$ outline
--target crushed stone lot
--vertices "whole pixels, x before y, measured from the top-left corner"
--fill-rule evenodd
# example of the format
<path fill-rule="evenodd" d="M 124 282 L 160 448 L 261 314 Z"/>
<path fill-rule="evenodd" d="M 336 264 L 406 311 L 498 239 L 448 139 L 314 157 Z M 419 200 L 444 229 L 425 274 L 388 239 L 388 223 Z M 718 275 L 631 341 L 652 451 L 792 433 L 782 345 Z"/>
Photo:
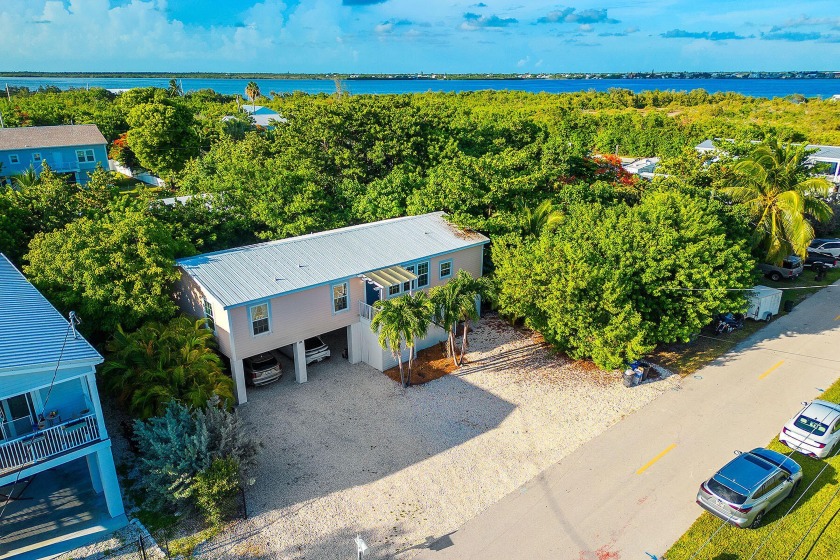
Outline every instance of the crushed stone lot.
<path fill-rule="evenodd" d="M 309 383 L 296 385 L 291 364 L 285 363 L 285 377 L 278 383 L 249 391 L 249 402 L 239 409 L 265 445 L 246 495 L 249 519 L 234 524 L 195 551 L 203 558 L 346 559 L 355 555 L 354 537 L 358 534 L 367 542 L 369 558 L 409 558 L 438 538 L 446 535 L 627 415 L 649 403 L 664 391 L 680 389 L 680 379 L 673 375 L 629 389 L 622 385 L 619 374 L 556 356 L 531 332 L 511 327 L 491 314 L 482 319 L 470 336 L 469 362 L 458 373 L 406 390 L 366 364 L 350 365 L 334 351 L 331 360 L 309 366 Z"/>

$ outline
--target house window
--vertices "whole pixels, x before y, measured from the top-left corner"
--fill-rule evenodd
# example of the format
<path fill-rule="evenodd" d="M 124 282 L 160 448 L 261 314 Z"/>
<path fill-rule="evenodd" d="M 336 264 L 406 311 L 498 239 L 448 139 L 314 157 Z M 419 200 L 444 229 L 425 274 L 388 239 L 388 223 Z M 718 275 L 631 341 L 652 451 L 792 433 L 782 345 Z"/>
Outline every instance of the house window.
<path fill-rule="evenodd" d="M 405 292 L 407 292 L 411 290 L 413 286 L 413 281 L 407 281 L 403 283 L 403 288 L 401 289 Z M 415 265 L 408 265 L 403 267 L 406 270 L 411 273 L 415 273 Z"/>
<path fill-rule="evenodd" d="M 213 313 L 213 309 L 211 303 L 205 298 L 203 298 L 203 306 L 204 316 L 207 320 L 207 327 L 215 332 L 215 326 Z"/>
<path fill-rule="evenodd" d="M 452 260 L 447 260 L 445 261 L 441 261 L 439 265 L 439 277 L 441 279 L 450 277 L 452 273 Z"/>
<path fill-rule="evenodd" d="M 82 150 L 76 150 L 77 159 L 79 163 L 93 162 L 95 161 L 94 150 L 92 149 L 86 149 Z"/>
<path fill-rule="evenodd" d="M 417 263 L 416 271 L 417 277 L 416 286 L 419 288 L 423 288 L 429 286 L 429 261 Z"/>
<path fill-rule="evenodd" d="M 13 155 L 9 155 L 9 160 L 11 164 L 18 164 L 20 163 L 19 156 L 15 154 L 11 154 Z"/>
<path fill-rule="evenodd" d="M 332 286 L 333 312 L 337 313 L 345 311 L 349 309 L 349 297 L 348 282 L 344 282 Z"/>
<path fill-rule="evenodd" d="M 33 153 L 32 156 L 32 160 L 35 164 L 36 163 L 40 162 L 42 158 L 40 153 Z"/>
<path fill-rule="evenodd" d="M 389 287 L 388 293 L 389 297 L 392 296 L 398 295 L 400 292 L 400 286 L 401 285 L 398 284 L 390 286 Z"/>
<path fill-rule="evenodd" d="M 266 302 L 249 307 L 249 313 L 252 326 L 252 332 L 254 336 L 270 332 L 270 321 L 269 306 L 268 302 Z"/>

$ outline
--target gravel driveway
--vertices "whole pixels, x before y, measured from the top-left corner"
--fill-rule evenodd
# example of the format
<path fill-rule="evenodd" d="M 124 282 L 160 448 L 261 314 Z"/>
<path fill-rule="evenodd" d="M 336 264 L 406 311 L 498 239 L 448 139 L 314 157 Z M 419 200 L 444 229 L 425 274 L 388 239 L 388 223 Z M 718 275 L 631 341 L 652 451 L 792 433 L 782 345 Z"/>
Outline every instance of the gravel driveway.
<path fill-rule="evenodd" d="M 249 519 L 234 525 L 198 550 L 202 557 L 211 558 L 355 559 L 354 537 L 359 533 L 370 547 L 367 558 L 410 558 L 415 552 L 459 526 L 631 412 L 642 407 L 664 391 L 680 389 L 677 375 L 631 389 L 622 386 L 620 376 L 556 357 L 528 332 L 516 330 L 489 314 L 470 336 L 469 364 L 457 374 L 404 390 L 384 375 L 363 364 L 349 365 L 333 344 L 333 359 L 309 367 L 309 383 L 295 385 L 290 363 L 281 382 L 249 392 L 249 403 L 239 409 L 266 445 L 247 493 Z"/>

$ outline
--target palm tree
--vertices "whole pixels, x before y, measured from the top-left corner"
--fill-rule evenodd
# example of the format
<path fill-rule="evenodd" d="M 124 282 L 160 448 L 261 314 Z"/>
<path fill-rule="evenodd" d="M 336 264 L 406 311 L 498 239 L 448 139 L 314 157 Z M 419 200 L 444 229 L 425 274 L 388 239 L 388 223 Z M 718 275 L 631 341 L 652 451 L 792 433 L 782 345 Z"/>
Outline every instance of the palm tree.
<path fill-rule="evenodd" d="M 410 385 L 413 357 L 416 338 L 424 336 L 429 326 L 433 312 L 432 304 L 425 292 L 412 293 L 386 300 L 377 301 L 373 306 L 378 310 L 371 322 L 371 330 L 378 333 L 378 340 L 381 347 L 390 350 L 398 365 L 401 382 L 404 388 Z M 401 355 L 403 346 L 409 349 L 409 360 L 407 377 L 405 374 Z"/>
<path fill-rule="evenodd" d="M 553 226 L 560 223 L 563 219 L 560 211 L 555 209 L 550 200 L 545 200 L 536 207 L 533 211 L 527 206 L 521 206 L 522 218 L 522 228 L 524 236 L 534 238 L 539 237 L 540 233 L 547 227 Z"/>
<path fill-rule="evenodd" d="M 13 177 L 13 186 L 18 190 L 24 190 L 39 185 L 39 178 L 37 173 L 35 170 L 34 165 L 30 165 L 27 169 Z"/>
<path fill-rule="evenodd" d="M 256 110 L 255 109 L 255 99 L 261 95 L 260 89 L 257 83 L 251 80 L 246 86 L 245 91 L 246 96 L 252 101 L 252 111 Z"/>
<path fill-rule="evenodd" d="M 456 329 L 458 323 L 457 286 L 453 281 L 446 284 L 434 287 L 430 291 L 430 298 L 434 308 L 433 322 L 447 333 L 446 356 L 455 360 L 456 366 L 457 364 L 455 345 Z"/>
<path fill-rule="evenodd" d="M 735 165 L 736 177 L 733 186 L 724 188 L 721 192 L 746 208 L 754 222 L 753 245 L 764 250 L 767 262 L 778 263 L 792 253 L 805 256 L 809 243 L 814 239 L 814 230 L 805 216 L 809 215 L 820 222 L 828 219 L 832 213 L 831 208 L 822 198 L 828 195 L 830 184 L 825 178 L 809 177 L 805 162 L 806 155 L 804 146 L 785 145 L 772 138 L 768 143 L 757 147 L 751 156 Z"/>
<path fill-rule="evenodd" d="M 488 290 L 486 281 L 483 277 L 475 278 L 467 271 L 460 270 L 452 281 L 456 283 L 458 295 L 457 302 L 457 310 L 458 320 L 463 323 L 462 338 L 461 342 L 460 355 L 457 361 L 459 368 L 463 363 L 464 356 L 468 345 L 468 334 L 471 321 L 476 321 L 479 317 L 478 303 L 480 298 L 485 296 Z"/>
<path fill-rule="evenodd" d="M 128 408 L 134 414 L 141 418 L 147 418 L 162 413 L 170 401 L 175 400 L 194 407 L 201 407 L 216 394 L 225 403 L 233 403 L 232 380 L 223 373 L 220 359 L 213 349 L 213 332 L 206 327 L 206 319 L 195 320 L 182 316 L 174 319 L 167 324 L 151 322 L 145 324 L 135 332 L 126 333 L 119 327 L 107 347 L 110 353 L 109 359 L 103 367 L 102 372 L 106 384 Z"/>
<path fill-rule="evenodd" d="M 181 87 L 175 79 L 170 79 L 169 84 L 167 90 L 169 97 L 179 97 L 183 96 L 183 91 Z"/>
<path fill-rule="evenodd" d="M 468 334 L 470 322 L 478 319 L 479 315 L 477 308 L 478 298 L 486 295 L 488 291 L 486 281 L 482 278 L 475 279 L 468 271 L 461 270 L 446 284 L 433 289 L 431 299 L 434 309 L 434 322 L 448 333 L 447 350 L 447 355 L 453 359 L 454 364 L 458 366 L 462 365 L 468 342 Z M 462 342 L 460 352 L 456 352 L 455 340 L 457 327 L 459 322 L 463 322 Z"/>
<path fill-rule="evenodd" d="M 413 295 L 403 296 L 408 298 L 407 305 L 409 322 L 408 323 L 410 336 L 406 340 L 406 345 L 409 351 L 408 368 L 408 374 L 407 379 L 409 387 L 411 384 L 411 375 L 414 357 L 416 356 L 416 340 L 424 338 L 427 334 L 432 318 L 434 311 L 433 305 L 426 292 L 422 291 L 417 291 Z"/>

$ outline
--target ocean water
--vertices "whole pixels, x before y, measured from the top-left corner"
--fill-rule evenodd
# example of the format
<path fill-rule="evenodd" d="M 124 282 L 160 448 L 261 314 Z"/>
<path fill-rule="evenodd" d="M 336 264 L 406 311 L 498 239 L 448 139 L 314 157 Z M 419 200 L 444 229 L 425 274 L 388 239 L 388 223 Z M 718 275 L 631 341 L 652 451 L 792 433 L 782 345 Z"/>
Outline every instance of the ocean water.
<path fill-rule="evenodd" d="M 769 98 L 798 94 L 824 98 L 840 93 L 840 79 L 664 79 L 569 79 L 565 80 L 539 79 L 504 80 L 433 80 L 425 79 L 403 80 L 346 80 L 342 85 L 352 94 L 388 94 L 432 92 L 456 92 L 490 90 L 513 90 L 531 92 L 562 93 L 592 90 L 605 92 L 611 88 L 622 88 L 637 92 L 648 90 L 688 91 L 695 89 L 704 89 L 710 93 L 723 92 L 734 92 L 749 96 Z M 25 86 L 35 90 L 40 86 L 56 86 L 62 89 L 93 87 L 116 89 L 156 86 L 164 88 L 168 86 L 169 78 L 24 78 L 0 76 L 0 86 Z M 262 94 L 299 92 L 312 93 L 334 93 L 335 83 L 327 79 L 257 79 Z M 179 81 L 185 91 L 208 89 L 224 94 L 243 94 L 249 79 L 206 79 L 186 78 Z"/>

